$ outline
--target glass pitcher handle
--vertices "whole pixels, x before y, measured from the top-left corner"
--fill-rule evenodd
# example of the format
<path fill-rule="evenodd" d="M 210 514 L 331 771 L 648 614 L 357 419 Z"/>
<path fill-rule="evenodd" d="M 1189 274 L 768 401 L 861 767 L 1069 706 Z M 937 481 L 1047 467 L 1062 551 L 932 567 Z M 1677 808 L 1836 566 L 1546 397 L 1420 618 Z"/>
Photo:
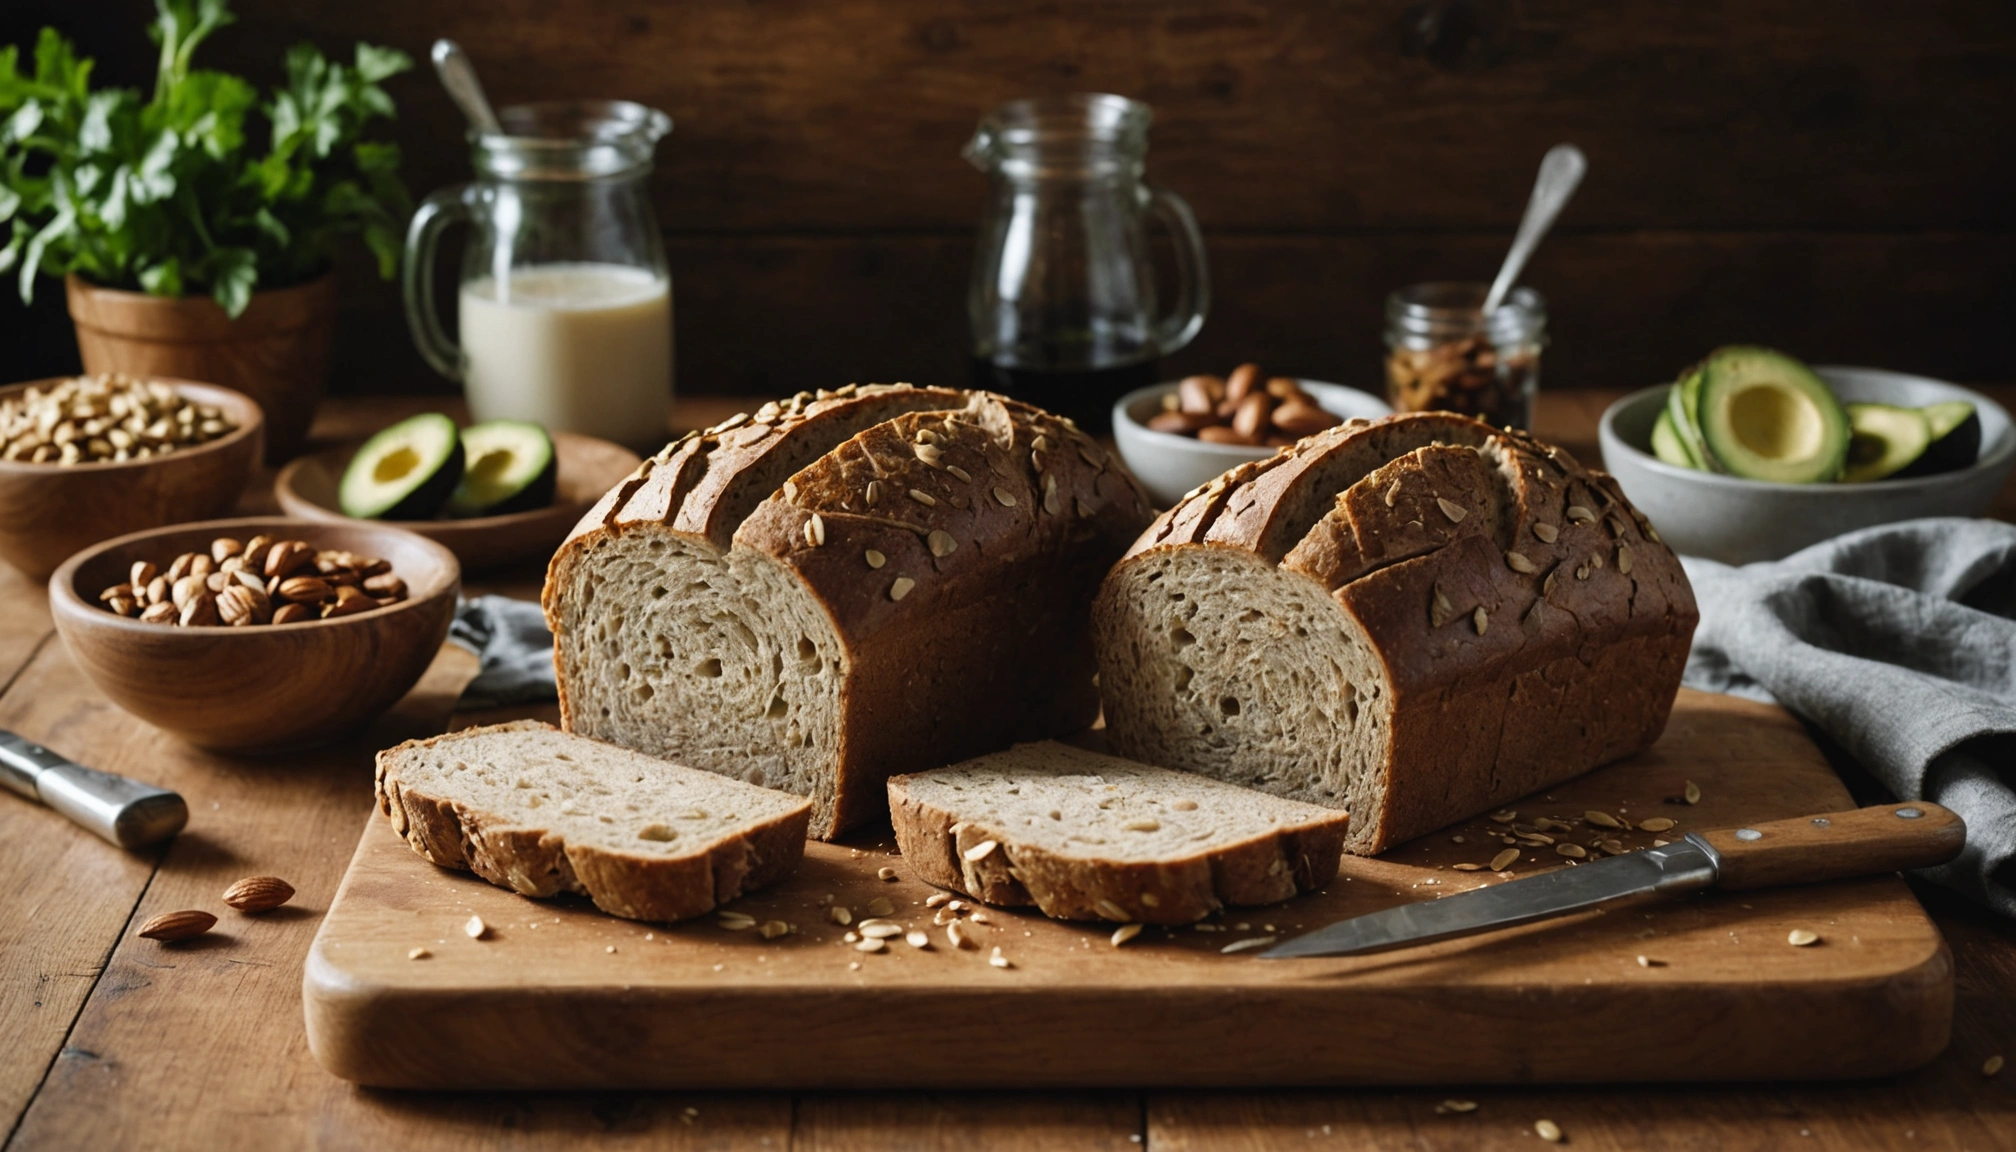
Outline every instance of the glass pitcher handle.
<path fill-rule="evenodd" d="M 473 186 L 466 184 L 437 190 L 420 204 L 410 221 L 402 261 L 402 284 L 406 316 L 414 342 L 424 359 L 437 371 L 452 380 L 461 380 L 463 373 L 463 351 L 448 338 L 435 308 L 434 273 L 438 243 L 442 232 L 453 223 L 473 221 Z"/>
<path fill-rule="evenodd" d="M 1164 220 L 1174 237 L 1178 276 L 1178 294 L 1171 314 L 1156 322 L 1155 331 L 1159 354 L 1166 355 L 1186 346 L 1201 331 L 1210 307 L 1210 280 L 1202 235 L 1191 208 L 1179 194 L 1149 185 L 1149 211 Z"/>

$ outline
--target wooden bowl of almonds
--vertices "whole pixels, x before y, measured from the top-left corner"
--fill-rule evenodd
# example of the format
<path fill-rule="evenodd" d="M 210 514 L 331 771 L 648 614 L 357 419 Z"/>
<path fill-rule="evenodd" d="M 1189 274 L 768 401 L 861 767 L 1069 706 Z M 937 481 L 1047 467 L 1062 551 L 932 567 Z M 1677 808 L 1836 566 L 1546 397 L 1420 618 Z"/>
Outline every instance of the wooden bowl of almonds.
<path fill-rule="evenodd" d="M 274 516 L 161 527 L 99 543 L 68 559 L 49 579 L 50 606 L 57 630 L 80 669 L 116 704 L 152 724 L 206 748 L 242 753 L 279 750 L 327 739 L 363 725 L 393 704 L 418 680 L 446 638 L 460 588 L 460 568 L 452 552 L 432 541 L 392 526 L 363 523 L 329 526 Z"/>
<path fill-rule="evenodd" d="M 230 513 L 262 455 L 264 419 L 257 403 L 227 388 L 175 379 L 138 380 L 110 375 L 39 380 L 0 388 L 0 558 L 35 580 L 47 577 L 66 557 L 95 542 L 156 526 L 218 517 Z"/>

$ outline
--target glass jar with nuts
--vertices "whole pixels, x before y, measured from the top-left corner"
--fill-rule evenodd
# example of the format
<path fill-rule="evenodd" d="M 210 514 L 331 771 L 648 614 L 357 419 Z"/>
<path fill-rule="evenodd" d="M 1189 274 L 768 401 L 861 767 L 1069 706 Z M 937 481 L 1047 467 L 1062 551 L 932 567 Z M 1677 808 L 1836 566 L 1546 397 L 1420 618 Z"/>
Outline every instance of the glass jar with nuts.
<path fill-rule="evenodd" d="M 10 461 L 65 466 L 152 458 L 215 440 L 234 432 L 238 426 L 219 408 L 190 400 L 170 385 L 156 381 L 140 381 L 117 373 L 66 379 L 49 388 L 28 387 L 17 395 L 0 398 L 0 458 Z"/>
<path fill-rule="evenodd" d="M 1281 447 L 1341 422 L 1341 418 L 1325 409 L 1303 390 L 1298 380 L 1284 376 L 1267 377 L 1259 364 L 1246 362 L 1224 377 L 1200 375 L 1182 379 L 1176 391 L 1162 397 L 1162 410 L 1146 422 L 1150 430 L 1186 436 L 1213 443 Z"/>
<path fill-rule="evenodd" d="M 1434 281 L 1394 291 L 1386 303 L 1387 398 L 1397 412 L 1440 410 L 1468 414 L 1496 427 L 1529 428 L 1539 380 L 1540 354 L 1546 342 L 1546 308 L 1544 299 L 1530 288 L 1516 288 L 1488 318 L 1481 312 L 1488 285 Z"/>
<path fill-rule="evenodd" d="M 244 541 L 224 536 L 213 541 L 207 553 L 189 552 L 173 558 L 165 569 L 150 561 L 135 561 L 126 582 L 103 589 L 98 599 L 109 611 L 150 623 L 185 626 L 281 625 L 351 615 L 394 604 L 406 598 L 406 586 L 387 561 L 342 550 L 319 549 L 301 540 L 277 540 L 263 535 Z"/>

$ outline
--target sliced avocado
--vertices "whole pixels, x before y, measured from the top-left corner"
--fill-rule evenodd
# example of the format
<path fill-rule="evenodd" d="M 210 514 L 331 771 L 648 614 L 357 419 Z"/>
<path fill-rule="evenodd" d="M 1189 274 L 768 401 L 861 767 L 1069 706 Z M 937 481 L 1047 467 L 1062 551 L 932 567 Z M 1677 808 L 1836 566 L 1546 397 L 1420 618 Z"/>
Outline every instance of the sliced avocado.
<path fill-rule="evenodd" d="M 439 511 L 464 475 L 464 452 L 453 420 L 444 414 L 430 413 L 411 417 L 377 433 L 360 448 L 347 467 L 339 486 L 339 502 L 345 515 L 365 519 L 417 520 L 431 518 Z"/>
<path fill-rule="evenodd" d="M 1729 474 L 1748 479 L 1785 483 L 1829 482 L 1841 474 L 1850 438 L 1847 416 L 1825 382 L 1797 359 L 1770 349 L 1752 346 L 1729 346 L 1714 351 L 1703 364 L 1698 417 L 1707 456 Z"/>
<path fill-rule="evenodd" d="M 1930 426 L 1922 410 L 1875 403 L 1850 403 L 1845 409 L 1852 430 L 1846 466 L 1840 478 L 1842 482 L 1855 483 L 1880 480 L 1896 474 L 1920 458 L 1933 441 Z"/>
<path fill-rule="evenodd" d="M 1661 461 L 1679 467 L 1699 470 L 1702 466 L 1693 456 L 1684 440 L 1675 429 L 1675 421 L 1670 409 L 1662 409 L 1651 433 L 1650 443 L 1654 456 Z"/>
<path fill-rule="evenodd" d="M 1721 471 L 1720 466 L 1708 451 L 1700 432 L 1699 415 L 1699 402 L 1702 379 L 1702 368 L 1698 365 L 1683 372 L 1669 392 L 1667 409 L 1671 416 L 1673 429 L 1693 461 L 1692 467 L 1704 470 Z"/>
<path fill-rule="evenodd" d="M 1932 443 L 1918 459 L 1896 474 L 1900 479 L 1964 469 L 1974 464 L 1979 455 L 1982 432 L 1979 416 L 1974 404 L 1967 401 L 1948 401 L 1920 408 L 1930 428 Z"/>
<path fill-rule="evenodd" d="M 471 426 L 461 432 L 461 443 L 467 465 L 460 483 L 449 500 L 446 511 L 451 516 L 464 517 L 499 515 L 545 507 L 552 503 L 556 490 L 557 462 L 553 443 L 545 428 L 526 422 L 499 420 Z"/>

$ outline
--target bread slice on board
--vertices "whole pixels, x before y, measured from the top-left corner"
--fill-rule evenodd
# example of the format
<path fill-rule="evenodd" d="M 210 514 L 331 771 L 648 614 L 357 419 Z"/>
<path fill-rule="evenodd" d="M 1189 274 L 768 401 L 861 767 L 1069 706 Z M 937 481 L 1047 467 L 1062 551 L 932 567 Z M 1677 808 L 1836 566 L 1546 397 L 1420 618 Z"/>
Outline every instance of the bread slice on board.
<path fill-rule="evenodd" d="M 905 862 L 921 879 L 999 906 L 1034 906 L 1052 918 L 1171 924 L 1191 923 L 1224 906 L 1271 904 L 1329 883 L 1337 871 L 1349 817 L 1341 811 L 1272 796 L 1191 773 L 1162 769 L 1053 742 L 1027 744 L 942 769 L 895 777 L 887 782 L 894 828 Z"/>
<path fill-rule="evenodd" d="M 584 518 L 553 558 L 542 598 L 552 632 L 564 728 L 813 799 L 816 837 L 885 817 L 885 778 L 1089 727 L 1099 710 L 1088 624 L 1091 600 L 1107 570 L 1152 518 L 1137 484 L 1107 451 L 1065 420 L 994 394 L 894 385 L 805 394 L 691 435 L 649 459 Z"/>
<path fill-rule="evenodd" d="M 1607 474 L 1581 466 L 1567 451 L 1457 415 L 1421 413 L 1342 425 L 1217 478 L 1166 513 L 1108 575 L 1092 613 L 1108 739 L 1116 753 L 1352 812 L 1349 850 L 1368 855 L 1649 747 L 1665 727 L 1699 614 L 1680 562 Z"/>
<path fill-rule="evenodd" d="M 605 912 L 634 920 L 671 921 L 689 918 L 790 875 L 801 859 L 812 805 L 803 799 L 668 762 L 527 720 L 471 729 L 396 746 L 376 756 L 376 790 L 379 807 L 415 851 L 438 866 L 464 869 L 526 896 L 549 897 L 564 892 L 584 894 Z"/>

